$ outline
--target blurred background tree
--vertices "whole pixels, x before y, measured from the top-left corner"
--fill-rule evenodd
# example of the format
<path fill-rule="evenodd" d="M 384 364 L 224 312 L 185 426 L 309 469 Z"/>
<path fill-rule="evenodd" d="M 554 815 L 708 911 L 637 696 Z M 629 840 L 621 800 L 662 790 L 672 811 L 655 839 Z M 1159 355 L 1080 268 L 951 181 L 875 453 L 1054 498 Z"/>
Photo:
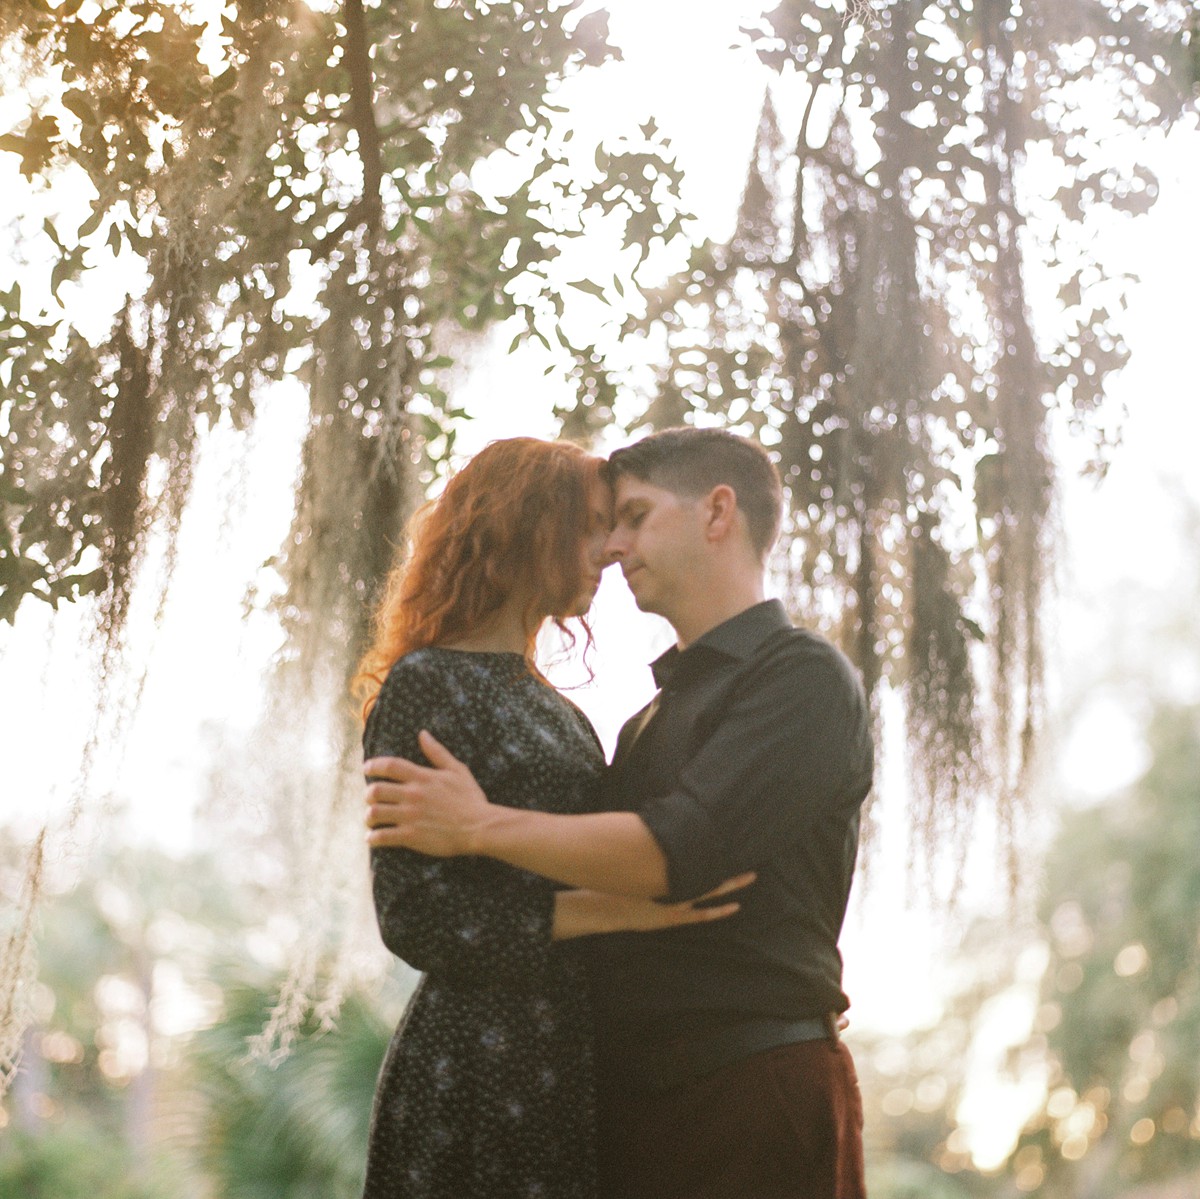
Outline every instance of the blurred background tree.
<path fill-rule="evenodd" d="M 868 1037 L 855 1046 L 866 1104 L 872 1196 L 893 1199 L 924 1194 L 952 1197 L 1037 1195 L 1053 1199 L 1187 1199 L 1200 1187 L 1200 875 L 1195 853 L 1200 787 L 1200 709 L 1166 705 L 1156 711 L 1147 737 L 1152 759 L 1146 773 L 1128 792 L 1063 818 L 1048 856 L 1038 925 L 1034 929 L 981 920 L 969 931 L 957 955 L 962 983 L 935 1026 L 904 1037 Z M 987 1027 L 988 1007 L 1030 991 L 1012 971 L 1023 950 L 1043 953 L 1046 961 L 1036 1003 L 1030 1003 L 1029 1032 L 1011 1044 L 999 1074 L 990 1084 L 974 1079 L 975 1089 L 1026 1080 L 1040 1093 L 1035 1109 L 1000 1164 L 982 1172 L 974 1162 L 966 1102 L 974 1047 L 996 1037 Z"/>
<path fill-rule="evenodd" d="M 225 986 L 223 1020 L 198 1034 L 190 1046 L 179 1083 L 184 1090 L 180 1103 L 180 1151 L 217 1194 L 234 1199 L 357 1199 L 361 1194 L 366 1162 L 365 1151 L 376 1078 L 401 1007 L 381 1002 L 379 995 L 353 994 L 340 1006 L 335 1027 L 322 1027 L 312 1018 L 299 1030 L 303 1038 L 296 1050 L 274 1067 L 247 1058 L 246 1047 L 269 1019 L 282 979 L 265 973 L 256 981 L 234 981 Z"/>
<path fill-rule="evenodd" d="M 29 1033 L 22 1068 L 0 1112 L 0 1194 L 42 1199 L 180 1199 L 214 1195 L 238 1199 L 351 1199 L 360 1194 L 374 1079 L 412 981 L 400 967 L 381 987 L 351 996 L 340 1006 L 336 1026 L 309 1016 L 299 1051 L 275 1063 L 249 1057 L 248 1045 L 266 1024 L 283 982 L 276 933 L 258 919 L 267 908 L 248 885 L 210 857 L 172 858 L 157 851 L 122 849 L 95 856 L 82 883 L 49 907 L 42 937 L 38 1028 Z"/>
<path fill-rule="evenodd" d="M 1119 701 L 1144 740 L 1144 764 L 1132 783 L 1098 800 L 1063 806 L 1053 770 L 1039 780 L 1038 793 L 1054 811 L 1054 828 L 1040 869 L 1040 899 L 1033 923 L 993 917 L 971 923 L 953 957 L 952 986 L 937 1024 L 905 1036 L 866 1038 L 856 1050 L 868 1113 L 868 1158 L 873 1170 L 872 1195 L 890 1199 L 926 1192 L 1005 1197 L 1035 1195 L 1055 1199 L 1190 1199 L 1200 1188 L 1200 873 L 1195 847 L 1200 843 L 1200 709 L 1195 702 L 1200 675 L 1200 637 L 1191 614 L 1200 575 L 1200 502 L 1170 486 L 1138 490 L 1160 513 L 1168 496 L 1176 505 L 1172 525 L 1182 551 L 1171 567 L 1172 587 L 1160 590 L 1135 573 L 1094 598 L 1109 633 L 1072 680 L 1075 700 L 1089 702 L 1108 693 Z M 971 1098 L 1003 1086 L 1027 1088 L 1034 1098 L 1019 1134 L 994 1166 L 982 1172 L 972 1159 Z M 1027 1011 L 1024 1029 L 1000 1038 L 989 1017 L 998 1005 Z M 977 1051 L 989 1050 L 998 1063 L 990 1082 L 977 1076 Z M 1027 969 L 1041 960 L 1035 981 Z"/>
<path fill-rule="evenodd" d="M 1025 1133 L 1016 1152 L 1046 1165 L 1041 1195 L 1106 1198 L 1127 1193 L 1133 1185 L 1188 1178 L 1193 1189 L 1200 1184 L 1200 879 L 1200 806 L 1200 709 L 1164 707 L 1156 712 L 1148 735 L 1151 766 L 1129 794 L 1066 818 L 1047 865 L 1043 921 L 1051 951 L 1039 1016 L 1053 1066 L 1045 1106 Z"/>

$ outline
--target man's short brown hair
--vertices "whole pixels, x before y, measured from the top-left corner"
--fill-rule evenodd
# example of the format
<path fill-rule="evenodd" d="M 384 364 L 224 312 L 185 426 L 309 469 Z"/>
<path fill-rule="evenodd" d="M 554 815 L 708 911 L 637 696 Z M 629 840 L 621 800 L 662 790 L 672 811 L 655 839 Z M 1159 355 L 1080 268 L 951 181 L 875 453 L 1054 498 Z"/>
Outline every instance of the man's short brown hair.
<path fill-rule="evenodd" d="M 733 488 L 740 509 L 745 515 L 751 543 L 761 559 L 765 560 L 778 535 L 782 510 L 782 486 L 779 474 L 767 452 L 759 443 L 718 428 L 681 427 L 662 430 L 611 454 L 604 471 L 613 486 L 623 474 L 683 496 L 699 498 L 721 484 Z"/>

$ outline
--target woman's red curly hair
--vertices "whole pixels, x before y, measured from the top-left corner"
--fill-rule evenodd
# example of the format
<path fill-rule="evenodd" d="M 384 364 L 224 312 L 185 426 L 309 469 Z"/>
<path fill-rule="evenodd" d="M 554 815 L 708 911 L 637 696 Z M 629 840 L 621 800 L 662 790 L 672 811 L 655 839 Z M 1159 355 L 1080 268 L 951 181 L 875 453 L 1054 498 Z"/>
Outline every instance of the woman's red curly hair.
<path fill-rule="evenodd" d="M 451 643 L 470 635 L 500 609 L 516 587 L 524 587 L 527 596 L 525 657 L 532 670 L 537 628 L 549 616 L 570 636 L 563 619 L 585 586 L 580 550 L 591 521 L 590 490 L 601 475 L 602 462 L 574 444 L 522 437 L 492 442 L 452 477 L 441 495 L 418 510 L 405 531 L 407 550 L 392 569 L 372 618 L 372 642 L 359 664 L 351 689 L 363 699 L 363 717 L 369 713 L 388 670 L 402 655 L 427 646 Z"/>

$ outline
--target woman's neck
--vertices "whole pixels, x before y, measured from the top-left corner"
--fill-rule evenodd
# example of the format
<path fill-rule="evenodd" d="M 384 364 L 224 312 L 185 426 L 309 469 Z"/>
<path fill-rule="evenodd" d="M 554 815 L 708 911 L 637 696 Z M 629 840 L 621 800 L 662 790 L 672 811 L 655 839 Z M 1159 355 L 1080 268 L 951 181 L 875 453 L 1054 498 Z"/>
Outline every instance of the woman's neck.
<path fill-rule="evenodd" d="M 528 635 L 525 612 L 522 605 L 509 601 L 487 621 L 469 633 L 452 641 L 441 644 L 443 648 L 476 652 L 514 652 L 524 655 L 527 649 Z"/>

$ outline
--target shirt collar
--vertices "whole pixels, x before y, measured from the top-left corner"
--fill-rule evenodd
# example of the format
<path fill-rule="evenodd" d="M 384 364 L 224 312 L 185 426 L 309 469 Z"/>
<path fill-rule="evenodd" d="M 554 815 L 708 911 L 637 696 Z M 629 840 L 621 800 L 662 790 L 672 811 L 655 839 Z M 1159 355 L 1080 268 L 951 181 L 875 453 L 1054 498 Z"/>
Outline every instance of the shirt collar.
<path fill-rule="evenodd" d="M 663 688 L 684 664 L 715 653 L 741 661 L 748 660 L 768 637 L 780 629 L 792 626 L 782 603 L 775 598 L 754 605 L 711 629 L 684 650 L 674 645 L 650 665 L 657 687 Z"/>

